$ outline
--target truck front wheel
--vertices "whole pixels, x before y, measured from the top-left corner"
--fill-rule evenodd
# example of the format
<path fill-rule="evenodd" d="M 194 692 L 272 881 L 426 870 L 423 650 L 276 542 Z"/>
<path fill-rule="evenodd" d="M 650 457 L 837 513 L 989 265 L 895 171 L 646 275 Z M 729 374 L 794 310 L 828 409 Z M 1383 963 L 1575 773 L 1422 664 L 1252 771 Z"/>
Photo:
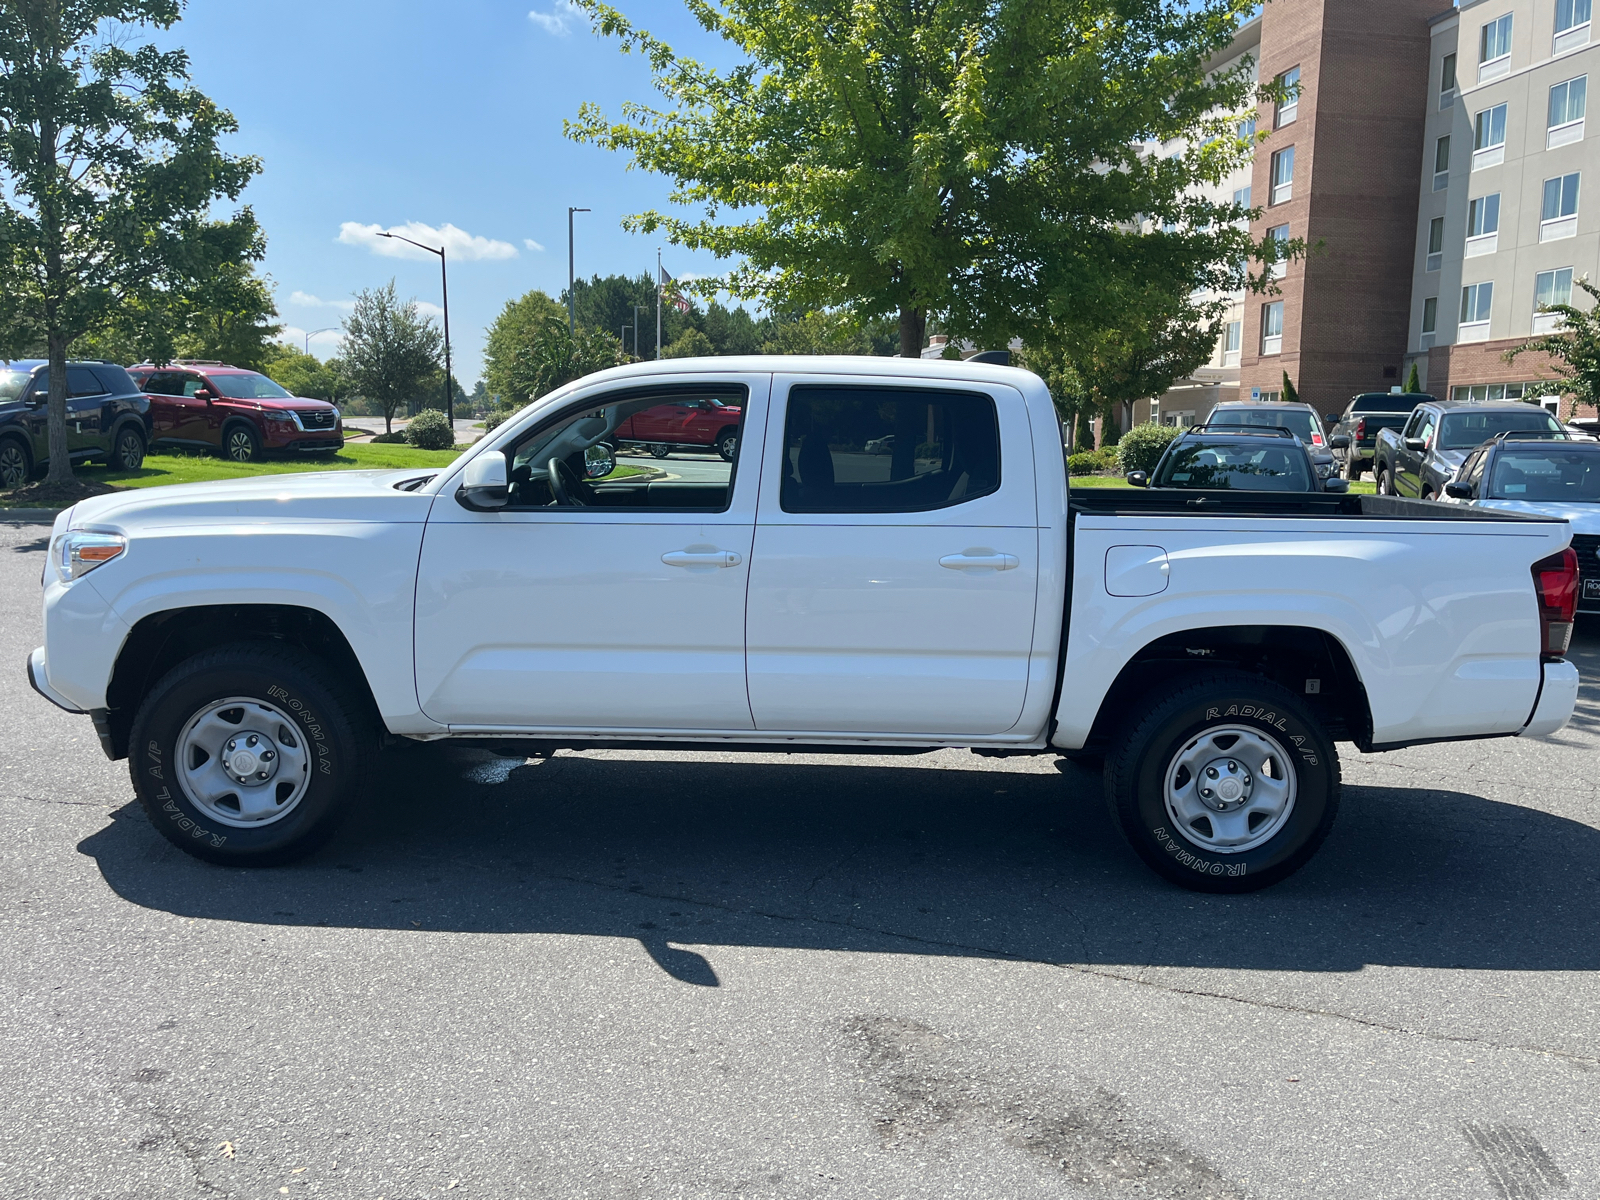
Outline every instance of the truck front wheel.
<path fill-rule="evenodd" d="M 732 462 L 736 454 L 738 439 L 737 430 L 731 429 L 722 433 L 717 439 L 715 445 L 718 454 L 724 461 Z"/>
<path fill-rule="evenodd" d="M 1221 672 L 1188 678 L 1177 692 L 1149 707 L 1107 761 L 1106 788 L 1112 815 L 1137 854 L 1156 872 L 1180 886 L 1196 891 L 1238 893 L 1266 887 L 1285 879 L 1310 860 L 1329 832 L 1337 810 L 1341 779 L 1335 748 L 1313 714 L 1296 696 L 1275 683 L 1241 672 Z"/>
<path fill-rule="evenodd" d="M 185 852 L 208 861 L 231 865 L 274 865 L 302 856 L 323 843 L 358 802 L 374 740 L 362 706 L 303 650 L 277 644 L 244 643 L 208 651 L 178 665 L 156 683 L 138 709 L 131 728 L 129 762 L 132 781 L 144 809 L 160 833 Z"/>

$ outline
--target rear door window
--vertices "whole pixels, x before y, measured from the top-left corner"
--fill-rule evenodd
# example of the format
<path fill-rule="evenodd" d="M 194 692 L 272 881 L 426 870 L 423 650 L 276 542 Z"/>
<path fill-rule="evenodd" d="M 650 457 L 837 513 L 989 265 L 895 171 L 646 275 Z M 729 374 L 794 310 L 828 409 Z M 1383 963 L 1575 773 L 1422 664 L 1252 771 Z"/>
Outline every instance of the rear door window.
<path fill-rule="evenodd" d="M 69 395 L 75 398 L 105 394 L 108 390 L 88 367 L 68 366 L 67 373 Z"/>
<path fill-rule="evenodd" d="M 119 366 L 111 364 L 98 364 L 91 369 L 98 378 L 104 390 L 115 395 L 128 396 L 140 390 L 134 383 L 127 371 Z"/>
<path fill-rule="evenodd" d="M 998 491 L 1001 475 L 999 423 L 994 401 L 986 394 L 928 389 L 853 386 L 802 385 L 791 388 L 786 412 L 780 506 L 787 513 L 898 513 L 926 512 L 959 505 Z"/>

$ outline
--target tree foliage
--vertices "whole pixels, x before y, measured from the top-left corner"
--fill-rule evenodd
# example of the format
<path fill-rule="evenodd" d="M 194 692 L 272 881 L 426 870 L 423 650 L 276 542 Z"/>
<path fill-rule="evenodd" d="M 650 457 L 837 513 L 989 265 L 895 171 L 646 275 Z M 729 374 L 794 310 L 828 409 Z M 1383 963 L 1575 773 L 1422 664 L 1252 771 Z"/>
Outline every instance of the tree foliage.
<path fill-rule="evenodd" d="M 1227 45 L 1256 0 L 958 0 L 844 4 L 827 0 L 685 0 L 694 16 L 744 59 L 725 71 L 683 57 L 602 0 L 576 0 L 599 32 L 647 58 L 665 106 L 627 103 L 616 121 L 588 103 L 567 126 L 569 137 L 630 154 L 634 164 L 674 180 L 673 201 L 692 210 L 688 215 L 651 211 L 628 218 L 627 227 L 740 261 L 726 278 L 701 283 L 798 311 L 846 309 L 863 324 L 890 315 L 898 320 L 900 354 L 919 355 L 928 316 L 936 314 L 949 335 L 993 347 L 1116 327 L 1152 288 L 1167 296 L 1232 292 L 1246 283 L 1248 259 L 1273 253 L 1253 244 L 1238 206 L 1206 200 L 1195 187 L 1219 182 L 1254 154 L 1238 123 L 1259 99 L 1246 64 L 1220 76 L 1207 75 L 1206 64 Z"/>
<path fill-rule="evenodd" d="M 1566 303 L 1546 306 L 1540 312 L 1560 315 L 1564 326 L 1557 332 L 1535 338 L 1506 352 L 1502 357 L 1508 364 L 1526 353 L 1543 353 L 1550 356 L 1557 379 L 1549 381 L 1535 391 L 1525 392 L 1525 396 L 1533 398 L 1540 394 L 1563 394 L 1572 396 L 1574 414 L 1580 405 L 1594 406 L 1600 416 L 1600 307 L 1600 290 L 1585 277 L 1573 281 L 1590 298 L 1591 306 L 1587 311 Z"/>
<path fill-rule="evenodd" d="M 594 372 L 625 363 L 628 359 L 617 336 L 604 330 L 579 327 L 574 334 L 569 332 L 565 313 L 558 316 L 545 316 L 538 326 L 528 331 L 525 340 L 515 347 L 504 375 L 500 402 L 502 407 L 514 410 L 560 386 Z"/>
<path fill-rule="evenodd" d="M 356 294 L 354 309 L 344 321 L 343 360 L 352 388 L 381 407 L 388 432 L 392 432 L 392 419 L 401 404 L 420 395 L 427 381 L 441 371 L 442 335 L 431 319 L 420 315 L 415 300 L 400 302 L 397 297 L 394 280 L 384 287 L 364 290 Z"/>
<path fill-rule="evenodd" d="M 0 4 L 0 353 L 12 354 L 29 343 L 43 341 L 52 364 L 48 426 L 51 484 L 65 484 L 73 478 L 67 451 L 65 362 L 69 345 L 122 310 L 160 314 L 170 294 L 192 288 L 225 266 L 260 257 L 260 235 L 248 208 L 229 220 L 211 219 L 216 200 L 236 200 L 259 165 L 255 159 L 223 154 L 218 140 L 237 129 L 233 119 L 189 83 L 186 53 L 133 43 L 129 33 L 137 25 L 168 29 L 180 18 L 181 0 L 3 0 Z"/>
<path fill-rule="evenodd" d="M 325 362 L 291 347 L 280 344 L 261 369 L 271 378 L 296 396 L 333 401 L 346 394 L 349 386 L 343 368 L 342 360 L 334 358 Z"/>
<path fill-rule="evenodd" d="M 1404 390 L 1409 394 L 1416 394 L 1422 392 L 1418 363 L 1414 360 L 1411 364 Z"/>
<path fill-rule="evenodd" d="M 1283 401 L 1291 403 L 1299 403 L 1300 399 L 1296 387 L 1285 369 L 1282 373 L 1281 397 Z"/>

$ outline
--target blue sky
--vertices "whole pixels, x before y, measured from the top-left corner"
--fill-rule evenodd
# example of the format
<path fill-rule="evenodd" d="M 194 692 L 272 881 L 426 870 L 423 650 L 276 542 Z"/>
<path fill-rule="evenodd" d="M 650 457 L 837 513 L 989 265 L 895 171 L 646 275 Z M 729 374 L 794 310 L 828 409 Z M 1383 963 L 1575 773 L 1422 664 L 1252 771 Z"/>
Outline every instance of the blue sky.
<path fill-rule="evenodd" d="M 536 287 L 556 296 L 567 283 L 566 206 L 593 208 L 576 216 L 578 275 L 651 270 L 658 240 L 624 233 L 622 216 L 667 204 L 667 180 L 626 168 L 626 158 L 564 139 L 561 124 L 585 100 L 597 101 L 614 117 L 622 100 L 654 98 L 645 62 L 594 36 L 562 0 L 391 0 L 387 4 L 357 0 L 190 0 L 184 20 L 159 41 L 187 48 L 196 85 L 236 116 L 241 128 L 229 149 L 262 157 L 265 170 L 244 193 L 270 238 L 266 261 L 288 336 L 338 324 L 354 291 L 396 279 L 402 294 L 436 306 L 440 300 L 437 258 L 371 237 L 374 227 L 401 230 L 410 221 L 434 231 L 453 225 L 450 267 L 451 330 L 456 374 L 469 389 L 480 375 L 483 332 L 506 301 Z M 677 0 L 619 0 L 616 7 L 687 54 L 726 63 L 729 50 L 692 21 Z M 665 246 L 663 263 L 673 275 L 716 273 L 715 259 Z M 337 332 L 312 338 L 312 351 L 325 358 L 336 351 Z"/>

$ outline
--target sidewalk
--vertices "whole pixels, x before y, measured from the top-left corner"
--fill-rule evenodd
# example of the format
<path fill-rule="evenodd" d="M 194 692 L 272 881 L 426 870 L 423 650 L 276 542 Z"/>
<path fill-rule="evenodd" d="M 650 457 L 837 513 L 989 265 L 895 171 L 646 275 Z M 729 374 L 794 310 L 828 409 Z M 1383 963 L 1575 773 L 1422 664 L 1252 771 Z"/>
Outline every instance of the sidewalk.
<path fill-rule="evenodd" d="M 478 418 L 458 418 L 454 423 L 455 441 L 457 445 L 473 443 L 483 436 L 484 430 L 480 428 L 481 422 Z M 354 429 L 364 430 L 375 434 L 385 432 L 385 423 L 383 417 L 345 416 L 341 419 L 347 430 Z M 393 423 L 393 428 L 396 432 L 403 431 L 409 419 L 397 417 Z"/>

